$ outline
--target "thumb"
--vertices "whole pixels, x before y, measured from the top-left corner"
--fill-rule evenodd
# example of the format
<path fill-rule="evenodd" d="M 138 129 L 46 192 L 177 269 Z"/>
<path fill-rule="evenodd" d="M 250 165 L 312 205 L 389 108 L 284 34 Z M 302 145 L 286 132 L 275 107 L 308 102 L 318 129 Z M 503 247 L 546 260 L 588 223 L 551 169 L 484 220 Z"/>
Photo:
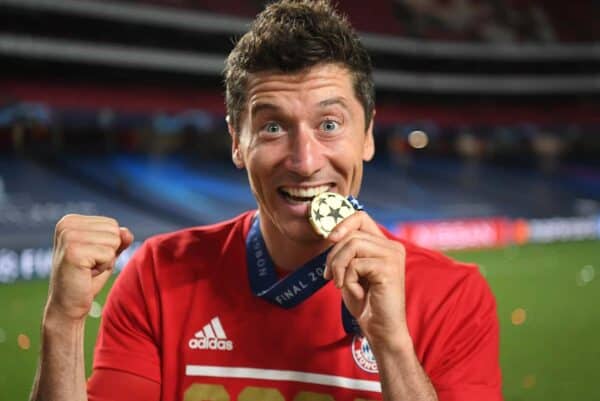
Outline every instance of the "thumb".
<path fill-rule="evenodd" d="M 117 250 L 116 254 L 119 255 L 126 249 L 130 246 L 134 239 L 134 235 L 131 232 L 127 227 L 120 227 L 120 232 L 121 244 Z"/>

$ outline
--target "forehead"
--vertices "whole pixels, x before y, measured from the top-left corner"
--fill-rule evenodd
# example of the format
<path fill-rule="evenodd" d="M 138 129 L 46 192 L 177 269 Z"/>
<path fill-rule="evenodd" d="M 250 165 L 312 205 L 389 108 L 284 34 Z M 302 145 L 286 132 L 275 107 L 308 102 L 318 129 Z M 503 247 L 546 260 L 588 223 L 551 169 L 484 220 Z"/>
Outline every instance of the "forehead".
<path fill-rule="evenodd" d="M 293 73 L 286 73 L 279 71 L 266 71 L 250 74 L 247 81 L 248 95 L 248 105 L 250 109 L 258 103 L 265 100 L 274 101 L 280 100 L 301 101 L 308 101 L 313 100 L 317 102 L 327 97 L 341 97 L 358 102 L 354 93 L 351 73 L 347 68 L 332 64 L 324 64 L 315 66 Z"/>

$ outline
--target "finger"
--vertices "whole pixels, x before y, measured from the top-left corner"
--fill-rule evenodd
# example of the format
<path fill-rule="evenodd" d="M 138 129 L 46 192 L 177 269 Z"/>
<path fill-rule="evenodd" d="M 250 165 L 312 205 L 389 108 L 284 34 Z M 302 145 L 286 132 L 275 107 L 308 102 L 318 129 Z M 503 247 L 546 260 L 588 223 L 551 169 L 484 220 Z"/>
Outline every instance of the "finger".
<path fill-rule="evenodd" d="M 377 266 L 382 263 L 379 259 L 371 258 L 363 258 L 359 259 L 353 259 L 346 270 L 343 280 L 343 287 L 351 296 L 354 300 L 360 303 L 365 300 L 368 289 L 369 282 L 373 279 L 373 275 L 377 274 Z"/>
<path fill-rule="evenodd" d="M 116 254 L 119 255 L 133 243 L 134 237 L 133 233 L 126 227 L 120 227 L 120 245 L 117 250 Z"/>
<path fill-rule="evenodd" d="M 77 230 L 95 232 L 104 232 L 111 233 L 116 236 L 120 236 L 119 230 L 119 226 L 113 224 L 109 222 L 81 222 L 75 223 L 66 224 L 60 229 L 59 234 L 66 230 Z"/>
<path fill-rule="evenodd" d="M 63 230 L 60 234 L 58 241 L 59 244 L 67 244 L 73 242 L 94 244 L 107 246 L 118 249 L 122 242 L 121 237 L 110 231 L 94 231 L 78 229 L 72 229 L 68 228 Z"/>
<path fill-rule="evenodd" d="M 61 246 L 65 246 L 69 241 L 94 243 L 97 242 L 103 245 L 107 245 L 112 246 L 116 249 L 121 244 L 119 228 L 114 226 L 111 224 L 100 223 L 95 225 L 85 224 L 86 225 L 68 224 L 62 227 L 55 232 L 54 245 L 55 249 Z"/>
<path fill-rule="evenodd" d="M 111 274 L 115 264 L 115 259 L 111 262 L 98 265 L 97 265 L 91 269 L 92 277 L 96 277 L 102 274 Z"/>
<path fill-rule="evenodd" d="M 377 236 L 384 237 L 376 222 L 364 211 L 358 211 L 345 219 L 336 226 L 333 231 L 329 234 L 328 239 L 334 242 L 336 242 L 340 240 L 349 233 L 355 231 L 363 231 Z"/>
<path fill-rule="evenodd" d="M 366 240 L 371 235 L 367 233 L 358 231 L 354 231 L 335 244 L 330 250 L 327 256 L 326 261 L 324 273 L 324 278 L 329 279 L 333 279 L 333 271 L 328 267 L 342 248 L 343 249 L 347 242 L 355 238 L 361 238 Z"/>
<path fill-rule="evenodd" d="M 112 264 L 107 264 L 91 269 L 92 277 L 96 277 L 104 275 L 111 275 L 114 265 L 114 263 L 110 263 Z"/>
<path fill-rule="evenodd" d="M 68 230 L 102 231 L 111 232 L 119 236 L 119 227 L 118 222 L 114 219 L 105 217 L 93 216 L 70 215 L 66 215 L 57 222 L 55 230 L 55 245 L 57 239 L 63 231 Z"/>
<path fill-rule="evenodd" d="M 78 268 L 106 270 L 114 261 L 116 257 L 116 249 L 110 246 L 77 242 L 72 242 L 65 245 L 64 254 L 64 259 L 67 264 Z"/>
<path fill-rule="evenodd" d="M 73 226 L 82 227 L 98 225 L 106 225 L 117 228 L 119 227 L 118 221 L 111 217 L 97 216 L 80 215 L 74 214 L 68 214 L 61 218 L 57 223 L 57 228 L 66 227 L 71 227 Z"/>
<path fill-rule="evenodd" d="M 60 219 L 59 223 L 63 221 L 68 222 L 74 221 L 75 222 L 85 221 L 96 222 L 108 222 L 118 225 L 117 220 L 111 217 L 96 215 L 69 214 L 67 214 Z"/>
<path fill-rule="evenodd" d="M 349 233 L 332 247 L 328 254 L 326 265 L 330 263 L 343 248 L 351 241 L 356 241 L 362 239 L 366 241 L 370 241 L 374 243 L 378 244 L 384 249 L 392 250 L 396 242 L 390 240 L 385 237 L 381 237 L 362 231 L 354 231 Z"/>
<path fill-rule="evenodd" d="M 342 288 L 345 272 L 352 260 L 356 258 L 363 258 L 382 257 L 387 251 L 384 244 L 375 237 L 364 234 L 362 235 L 354 233 L 351 238 L 346 241 L 338 247 L 337 244 L 332 250 L 333 254 L 328 255 L 328 260 L 327 267 L 337 288 Z"/>

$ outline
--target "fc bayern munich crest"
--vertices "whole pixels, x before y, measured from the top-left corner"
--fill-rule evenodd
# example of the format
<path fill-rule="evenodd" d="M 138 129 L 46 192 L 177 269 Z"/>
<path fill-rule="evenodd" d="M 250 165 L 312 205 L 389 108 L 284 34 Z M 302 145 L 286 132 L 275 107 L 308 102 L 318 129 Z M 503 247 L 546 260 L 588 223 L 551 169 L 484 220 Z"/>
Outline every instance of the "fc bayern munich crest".
<path fill-rule="evenodd" d="M 359 335 L 355 335 L 352 342 L 352 354 L 355 361 L 358 366 L 362 369 L 370 373 L 378 373 L 378 369 L 376 361 L 373 353 L 369 344 L 367 340 L 364 336 Z"/>

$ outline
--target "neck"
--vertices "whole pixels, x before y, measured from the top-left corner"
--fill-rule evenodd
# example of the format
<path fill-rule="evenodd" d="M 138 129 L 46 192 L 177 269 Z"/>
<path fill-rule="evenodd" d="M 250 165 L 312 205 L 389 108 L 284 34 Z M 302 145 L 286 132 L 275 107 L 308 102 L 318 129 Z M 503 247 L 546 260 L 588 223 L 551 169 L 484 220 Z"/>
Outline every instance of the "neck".
<path fill-rule="evenodd" d="M 265 223 L 264 219 L 260 219 L 260 225 L 261 231 L 268 251 L 275 265 L 282 270 L 291 272 L 296 270 L 313 258 L 325 251 L 330 245 L 324 240 L 317 238 L 303 241 L 290 238 L 271 225 Z"/>

